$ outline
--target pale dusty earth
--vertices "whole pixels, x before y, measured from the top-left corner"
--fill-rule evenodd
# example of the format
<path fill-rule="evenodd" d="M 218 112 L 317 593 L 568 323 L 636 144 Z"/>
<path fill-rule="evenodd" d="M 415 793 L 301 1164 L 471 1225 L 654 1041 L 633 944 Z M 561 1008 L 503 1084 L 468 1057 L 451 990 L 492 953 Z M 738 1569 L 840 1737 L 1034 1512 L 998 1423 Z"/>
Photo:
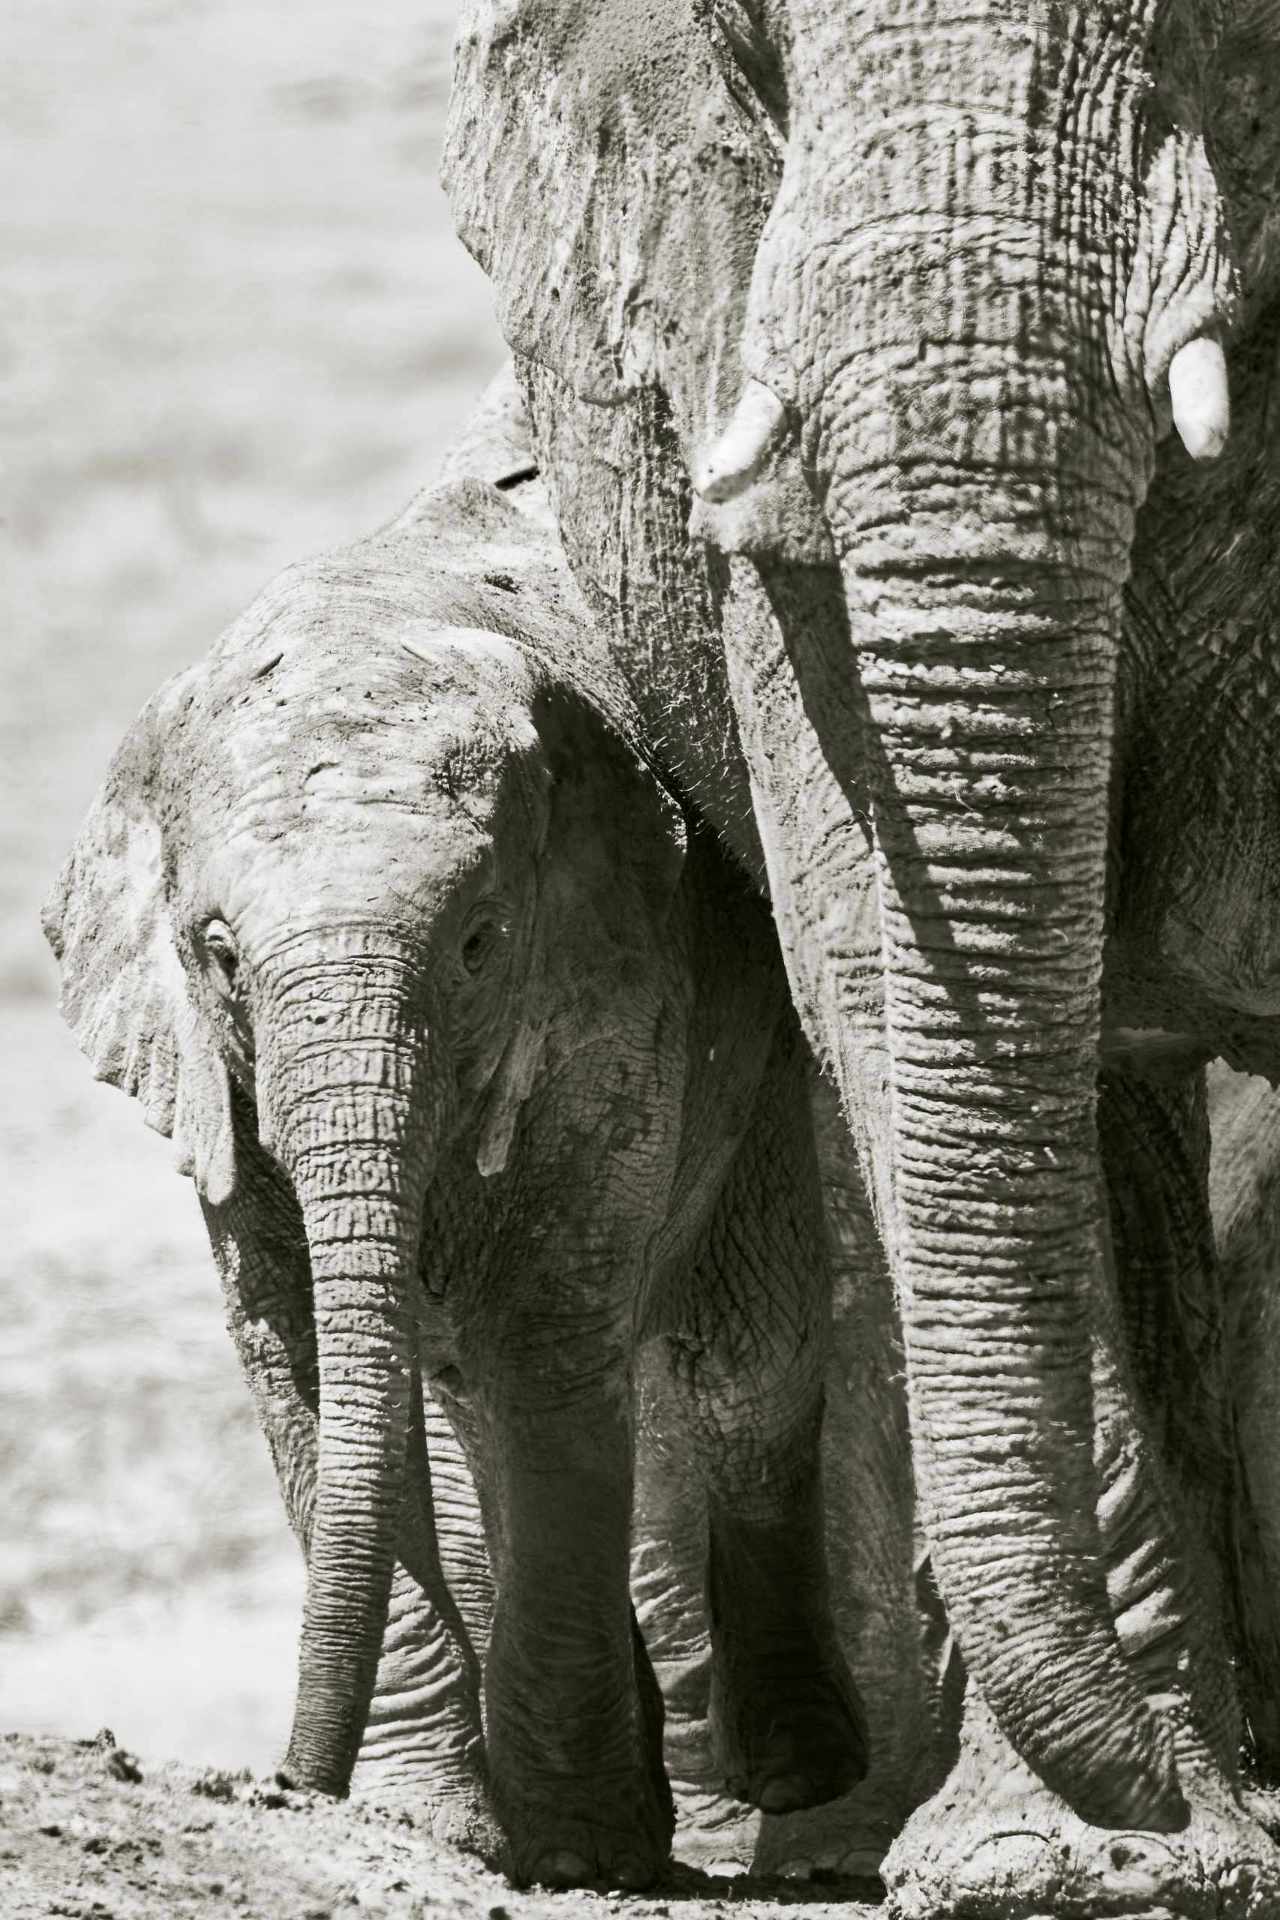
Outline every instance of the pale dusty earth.
<path fill-rule="evenodd" d="M 0 1743 L 0 1910 L 6 1920 L 188 1920 L 221 1920 L 560 1920 L 763 1920 L 783 1906 L 800 1907 L 814 1920 L 868 1920 L 872 1910 L 839 1901 L 836 1886 L 715 1878 L 680 1867 L 653 1895 L 515 1892 L 486 1868 L 439 1847 L 402 1821 L 280 1789 L 240 1772 L 143 1763 L 105 1731 L 76 1743 L 9 1734 Z"/>
<path fill-rule="evenodd" d="M 123 1096 L 95 1084 L 54 1011 L 55 973 L 38 927 L 38 909 L 119 738 L 152 688 L 198 655 L 280 564 L 375 526 L 406 501 L 503 357 L 485 281 L 454 239 L 436 176 L 455 0 L 5 0 L 0 10 L 0 945 L 0 1731 L 0 1883 L 0 1917 L 62 1915 L 108 1920 L 473 1912 L 497 1920 L 617 1911 L 619 1898 L 517 1896 L 481 1868 L 452 1860 L 407 1828 L 330 1806 L 274 1805 L 269 1789 L 192 1768 L 268 1775 L 287 1732 L 302 1576 L 229 1344 L 193 1192 Z M 642 1915 L 719 1914 L 729 1887 L 682 1876 L 660 1901 L 622 1901 Z M 137 1770 L 92 1740 L 106 1726 L 138 1760 Z M 735 1910 L 784 1893 L 738 1882 Z M 784 1896 L 821 1904 L 818 1887 Z"/>

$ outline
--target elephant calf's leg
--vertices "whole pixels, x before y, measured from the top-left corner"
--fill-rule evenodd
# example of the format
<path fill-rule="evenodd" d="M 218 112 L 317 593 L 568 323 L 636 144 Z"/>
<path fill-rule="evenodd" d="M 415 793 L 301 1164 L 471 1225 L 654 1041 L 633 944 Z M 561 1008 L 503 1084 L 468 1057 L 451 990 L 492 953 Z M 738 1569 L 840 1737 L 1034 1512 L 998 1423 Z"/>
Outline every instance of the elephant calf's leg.
<path fill-rule="evenodd" d="M 864 1714 L 837 1640 L 828 1605 L 823 1550 L 815 1420 L 810 1444 L 799 1443 L 789 1467 L 775 1461 L 753 1488 L 723 1483 L 712 1494 L 708 1591 L 713 1647 L 710 1719 L 728 1791 L 769 1813 L 787 1813 L 834 1799 L 854 1786 L 866 1773 L 867 1756 Z M 768 1513 L 759 1493 L 778 1494 L 789 1511 Z"/>
<path fill-rule="evenodd" d="M 673 1378 L 691 1424 L 707 1484 L 710 1527 L 708 1593 L 712 1643 L 711 1724 L 728 1790 L 769 1813 L 789 1812 L 836 1798 L 866 1774 L 867 1748 L 864 1712 L 840 1647 L 829 1604 L 819 1461 L 823 1377 L 829 1328 L 826 1262 L 810 1123 L 789 1039 L 784 1039 L 719 1204 L 693 1277 L 688 1331 L 668 1342 Z"/>
<path fill-rule="evenodd" d="M 393 1573 L 388 1614 L 372 1704 L 353 1780 L 353 1796 L 426 1819 L 436 1835 L 494 1862 L 502 1856 L 502 1840 L 484 1797 L 485 1762 L 479 1710 L 480 1668 L 473 1641 L 443 1569 L 421 1383 L 415 1376 L 407 1480 L 399 1533 L 400 1559 Z"/>
<path fill-rule="evenodd" d="M 499 1548 L 498 1594 L 486 1671 L 486 1734 L 494 1804 L 509 1839 L 514 1879 L 562 1887 L 598 1881 L 633 1888 L 651 1883 L 667 1862 L 674 1823 L 671 1798 L 662 1762 L 662 1709 L 657 1684 L 634 1619 L 629 1592 L 629 1545 L 633 1479 L 630 1380 L 624 1356 L 606 1361 L 599 1329 L 576 1337 L 546 1328 L 511 1339 L 512 1361 L 501 1369 L 485 1405 L 494 1454 Z"/>

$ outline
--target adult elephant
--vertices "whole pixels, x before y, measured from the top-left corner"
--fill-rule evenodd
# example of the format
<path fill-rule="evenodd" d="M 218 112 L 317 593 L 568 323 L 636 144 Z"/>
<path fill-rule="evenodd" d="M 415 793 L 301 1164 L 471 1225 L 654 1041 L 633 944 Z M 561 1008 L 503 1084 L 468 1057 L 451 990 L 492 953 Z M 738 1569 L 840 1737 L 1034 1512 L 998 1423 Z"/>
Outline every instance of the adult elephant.
<path fill-rule="evenodd" d="M 1183 1714 L 1153 1703 L 1214 1639 L 1212 1603 L 1171 1574 L 1161 1631 L 1122 1635 L 1133 1558 L 1119 1545 L 1136 1456 L 1105 1409 L 1127 1399 L 1122 1343 L 1107 1332 L 1108 1238 L 1096 1112 L 1110 827 L 1125 815 L 1124 760 L 1146 736 L 1141 698 L 1186 631 L 1160 593 L 1135 601 L 1133 666 L 1117 698 L 1126 577 L 1150 580 L 1207 549 L 1195 505 L 1256 489 L 1270 452 L 1255 420 L 1221 483 L 1190 473 L 1227 443 L 1228 365 L 1265 357 L 1280 119 L 1269 92 L 1280 28 L 1275 7 L 930 0 L 674 0 L 642 8 L 565 0 L 470 6 L 460 32 L 446 176 L 462 236 L 495 279 L 505 333 L 525 360 L 537 438 L 572 561 L 673 769 L 772 894 L 798 1008 L 866 1154 L 901 1297 L 915 1431 L 937 1577 L 980 1694 L 1018 1756 L 1090 1823 L 1171 1831 L 1235 1760 L 1213 1680 Z M 1270 1046 L 1265 1024 L 1243 1022 L 1198 918 L 1170 914 L 1165 853 L 1134 884 L 1111 951 L 1119 1045 L 1129 1070 L 1194 1071 L 1198 1048 Z M 1229 568 L 1204 618 L 1229 634 L 1255 587 Z M 1167 1687 L 1125 1654 L 1164 1641 Z M 1098 1453 L 1110 1567 L 1094 1522 Z M 1142 512 L 1156 470 L 1164 506 Z"/>

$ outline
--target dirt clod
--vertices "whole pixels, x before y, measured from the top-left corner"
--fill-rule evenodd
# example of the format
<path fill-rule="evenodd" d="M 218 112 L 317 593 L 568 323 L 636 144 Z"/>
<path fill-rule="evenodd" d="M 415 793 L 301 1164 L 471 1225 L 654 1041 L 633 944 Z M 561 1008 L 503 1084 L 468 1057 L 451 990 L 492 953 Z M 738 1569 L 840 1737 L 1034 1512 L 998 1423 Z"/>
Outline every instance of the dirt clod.
<path fill-rule="evenodd" d="M 235 1799 L 239 1777 L 223 1770 L 208 1769 L 199 1774 L 192 1783 L 191 1791 L 195 1794 L 213 1800 L 227 1803 Z"/>
<path fill-rule="evenodd" d="M 120 1748 L 114 1747 L 106 1756 L 106 1769 L 111 1776 L 119 1780 L 132 1784 L 141 1783 L 143 1774 L 135 1756 Z"/>

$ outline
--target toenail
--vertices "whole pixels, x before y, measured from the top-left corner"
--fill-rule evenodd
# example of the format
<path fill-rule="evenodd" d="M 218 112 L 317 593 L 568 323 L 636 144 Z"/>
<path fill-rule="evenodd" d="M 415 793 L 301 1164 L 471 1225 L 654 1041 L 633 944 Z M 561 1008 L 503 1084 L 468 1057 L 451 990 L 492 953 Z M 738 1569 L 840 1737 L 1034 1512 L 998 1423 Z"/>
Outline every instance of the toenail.
<path fill-rule="evenodd" d="M 590 1865 L 581 1857 L 569 1850 L 557 1850 L 542 1857 L 536 1865 L 532 1876 L 535 1882 L 552 1887 L 562 1887 L 580 1885 L 591 1877 Z"/>
<path fill-rule="evenodd" d="M 811 1791 L 810 1782 L 803 1776 L 794 1774 L 778 1776 L 764 1783 L 759 1792 L 757 1803 L 761 1811 L 777 1814 L 796 1810 L 807 1806 Z"/>
<path fill-rule="evenodd" d="M 610 1883 L 628 1891 L 638 1891 L 650 1885 L 655 1876 L 653 1869 L 637 1856 L 626 1856 L 619 1860 L 610 1877 Z"/>

